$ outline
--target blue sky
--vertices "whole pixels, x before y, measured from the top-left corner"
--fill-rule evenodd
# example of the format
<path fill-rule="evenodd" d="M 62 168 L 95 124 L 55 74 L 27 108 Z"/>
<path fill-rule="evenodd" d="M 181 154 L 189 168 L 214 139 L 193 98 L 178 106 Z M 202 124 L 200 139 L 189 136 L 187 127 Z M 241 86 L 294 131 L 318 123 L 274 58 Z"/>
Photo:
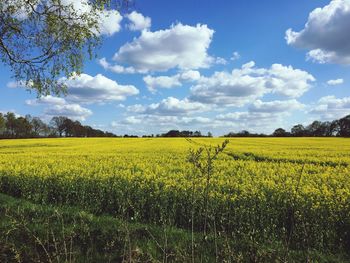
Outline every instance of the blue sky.
<path fill-rule="evenodd" d="M 165 132 L 170 129 L 211 131 L 215 135 L 246 129 L 250 131 L 268 133 L 279 127 L 287 129 L 298 123 L 308 124 L 313 120 L 330 120 L 350 114 L 350 91 L 348 87 L 350 58 L 350 0 L 316 1 L 255 1 L 251 0 L 217 1 L 182 0 L 178 1 L 136 1 L 131 13 L 112 16 L 101 22 L 103 45 L 98 51 L 98 59 L 86 62 L 84 74 L 72 80 L 63 79 L 70 90 L 67 97 L 56 98 L 51 96 L 37 99 L 35 92 L 29 92 L 12 81 L 9 69 L 0 64 L 0 112 L 13 111 L 20 115 L 31 114 L 48 120 L 55 115 L 64 115 L 90 125 L 119 134 L 145 134 Z"/>

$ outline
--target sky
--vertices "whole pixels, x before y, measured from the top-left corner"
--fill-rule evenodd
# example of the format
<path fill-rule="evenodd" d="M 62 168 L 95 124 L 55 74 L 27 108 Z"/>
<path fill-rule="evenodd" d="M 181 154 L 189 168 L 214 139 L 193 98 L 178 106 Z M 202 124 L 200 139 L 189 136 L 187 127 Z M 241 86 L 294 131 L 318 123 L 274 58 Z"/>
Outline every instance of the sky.
<path fill-rule="evenodd" d="M 288 130 L 294 125 L 300 123 L 306 125 L 315 120 L 327 121 L 350 115 L 350 0 L 276 1 L 243 0 L 227 1 L 191 0 L 166 1 L 156 0 L 148 1 L 136 0 L 130 12 L 122 14 L 104 11 L 101 15 L 100 32 L 104 44 L 96 51 L 98 58 L 86 62 L 83 73 L 73 79 L 61 78 L 68 88 L 68 95 L 64 97 L 49 96 L 37 98 L 37 93 L 28 91 L 12 79 L 10 69 L 0 63 L 0 112 L 12 111 L 20 115 L 32 114 L 48 121 L 54 116 L 65 116 L 103 130 L 111 131 L 117 134 L 154 134 L 166 132 L 171 129 L 186 130 L 199 130 L 203 133 L 211 132 L 216 136 L 243 130 L 270 133 L 280 127 Z"/>

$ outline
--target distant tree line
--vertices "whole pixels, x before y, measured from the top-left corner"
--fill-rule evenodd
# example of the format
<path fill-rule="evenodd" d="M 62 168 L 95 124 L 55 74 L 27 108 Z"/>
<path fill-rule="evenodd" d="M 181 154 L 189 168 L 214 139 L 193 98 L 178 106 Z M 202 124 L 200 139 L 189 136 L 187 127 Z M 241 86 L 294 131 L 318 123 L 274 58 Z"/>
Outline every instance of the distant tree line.
<path fill-rule="evenodd" d="M 112 133 L 93 128 L 87 125 L 83 125 L 78 121 L 74 121 L 66 117 L 62 116 L 53 117 L 48 124 L 41 120 L 40 118 L 29 115 L 17 117 L 14 113 L 10 112 L 4 114 L 0 113 L 0 138 L 18 138 L 63 137 L 119 137 Z M 261 133 L 251 133 L 245 130 L 236 133 L 230 132 L 222 137 L 330 137 L 334 136 L 345 137 L 350 137 L 350 114 L 340 119 L 332 121 L 315 121 L 306 126 L 299 124 L 292 127 L 290 131 L 280 128 L 276 129 L 273 133 L 269 135 Z M 200 131 L 178 130 L 171 130 L 166 133 L 161 134 L 143 135 L 142 138 L 165 137 L 213 137 L 209 131 L 205 136 Z M 140 136 L 126 134 L 122 137 L 129 138 L 136 138 Z"/>
<path fill-rule="evenodd" d="M 314 121 L 310 124 L 306 126 L 299 124 L 293 126 L 290 131 L 286 131 L 285 129 L 281 128 L 276 129 L 271 135 L 251 133 L 245 130 L 240 132 L 236 133 L 231 132 L 223 136 L 226 137 L 330 137 L 334 136 L 343 137 L 350 137 L 350 114 L 340 119 L 332 121 L 327 121 L 323 122 L 319 121 Z"/>
<path fill-rule="evenodd" d="M 160 137 L 212 137 L 212 135 L 209 131 L 207 135 L 202 135 L 201 131 L 191 131 L 185 130 L 181 131 L 177 130 L 171 130 L 166 133 L 157 136 Z"/>
<path fill-rule="evenodd" d="M 9 112 L 5 114 L 0 113 L 0 138 L 29 138 L 52 137 L 115 137 L 116 135 L 112 133 L 93 128 L 87 125 L 83 125 L 78 121 L 74 121 L 66 117 L 61 116 L 53 117 L 48 125 L 38 117 L 32 117 L 31 115 L 27 115 L 24 117 L 21 116 L 17 117 L 13 112 Z"/>

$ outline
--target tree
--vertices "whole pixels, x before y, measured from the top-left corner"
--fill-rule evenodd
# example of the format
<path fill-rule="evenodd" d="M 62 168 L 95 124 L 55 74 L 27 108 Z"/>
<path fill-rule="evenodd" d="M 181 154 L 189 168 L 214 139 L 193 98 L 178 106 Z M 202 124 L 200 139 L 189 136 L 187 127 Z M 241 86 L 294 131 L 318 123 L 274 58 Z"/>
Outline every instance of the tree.
<path fill-rule="evenodd" d="M 33 135 L 36 136 L 43 136 L 47 135 L 48 131 L 48 127 L 41 119 L 37 117 L 33 117 L 32 119 L 31 117 L 30 124 L 32 125 Z"/>
<path fill-rule="evenodd" d="M 250 133 L 250 132 L 246 130 L 241 130 L 243 131 L 238 132 L 238 135 L 243 137 L 247 136 L 245 137 L 249 137 Z"/>
<path fill-rule="evenodd" d="M 350 137 L 350 115 L 348 115 L 343 118 L 339 119 L 339 135 L 345 137 Z"/>
<path fill-rule="evenodd" d="M 28 88 L 36 90 L 40 96 L 52 93 L 59 94 L 65 91 L 65 86 L 58 79 L 63 75 L 70 78 L 74 73 L 81 74 L 86 55 L 92 59 L 100 42 L 99 26 L 100 14 L 103 8 L 107 8 L 120 10 L 130 1 L 124 0 L 19 0 L 0 0 L 0 58 L 3 63 L 9 66 L 16 80 Z"/>
<path fill-rule="evenodd" d="M 294 136 L 298 137 L 305 136 L 306 133 L 305 130 L 304 126 L 302 124 L 298 124 L 294 126 L 293 126 L 291 130 L 291 134 Z"/>
<path fill-rule="evenodd" d="M 0 135 L 3 135 L 6 129 L 6 121 L 2 113 L 0 113 Z"/>
<path fill-rule="evenodd" d="M 178 130 L 171 130 L 165 134 L 162 135 L 165 137 L 180 137 L 181 135 L 180 131 Z"/>
<path fill-rule="evenodd" d="M 338 136 L 340 131 L 339 120 L 335 120 L 331 122 L 330 126 L 329 130 L 330 128 L 330 132 L 332 136 Z"/>
<path fill-rule="evenodd" d="M 319 121 L 313 121 L 311 124 L 306 127 L 307 132 L 309 136 L 322 136 L 322 123 Z"/>
<path fill-rule="evenodd" d="M 6 123 L 6 133 L 11 137 L 13 137 L 15 135 L 16 123 L 16 117 L 14 113 L 9 112 L 5 115 Z"/>
<path fill-rule="evenodd" d="M 24 117 L 17 117 L 19 118 L 15 119 L 14 126 L 14 133 L 16 138 L 28 138 L 32 136 L 32 127 L 29 121 Z"/>
<path fill-rule="evenodd" d="M 328 121 L 324 121 L 326 122 L 322 122 L 320 126 L 319 131 L 320 136 L 332 136 L 333 134 L 332 128 L 330 127 L 332 127 L 332 123 Z"/>
<path fill-rule="evenodd" d="M 286 137 L 290 135 L 288 132 L 286 132 L 283 128 L 279 128 L 275 130 L 272 135 L 275 137 Z"/>
<path fill-rule="evenodd" d="M 63 133 L 64 131 L 65 133 L 65 122 L 67 118 L 63 116 L 56 116 L 52 118 L 50 122 L 52 126 L 56 129 L 59 135 L 59 137 L 62 137 Z"/>
<path fill-rule="evenodd" d="M 193 137 L 202 137 L 202 135 L 200 131 L 196 131 L 193 133 Z"/>

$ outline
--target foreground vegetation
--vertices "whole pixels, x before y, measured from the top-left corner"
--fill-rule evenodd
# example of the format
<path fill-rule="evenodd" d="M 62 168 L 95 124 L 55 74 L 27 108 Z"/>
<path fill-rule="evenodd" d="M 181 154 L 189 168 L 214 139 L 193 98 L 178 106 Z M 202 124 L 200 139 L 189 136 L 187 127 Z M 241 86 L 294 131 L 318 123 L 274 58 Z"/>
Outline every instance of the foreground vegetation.
<path fill-rule="evenodd" d="M 96 216 L 77 208 L 65 207 L 56 207 L 49 205 L 39 205 L 0 194 L 0 262 L 151 262 L 192 262 L 191 232 L 171 227 L 165 227 L 127 222 L 107 215 L 101 216 Z M 287 259 L 283 244 L 277 242 L 273 243 L 254 242 L 247 237 L 239 240 L 235 240 L 222 237 L 216 239 L 218 247 L 217 258 L 213 244 L 215 237 L 209 235 L 208 242 L 203 242 L 200 235 L 196 234 L 193 241 L 197 244 L 195 251 L 195 262 L 199 261 L 199 254 L 205 262 L 304 262 L 311 260 L 318 262 L 350 262 L 345 254 L 333 255 L 314 250 L 304 251 L 290 250 Z"/>
<path fill-rule="evenodd" d="M 0 191 L 16 198 L 27 199 L 36 205 L 2 196 L 1 202 L 3 218 L 2 231 L 17 233 L 9 230 L 14 218 L 20 218 L 30 226 L 34 224 L 42 235 L 52 230 L 44 225 L 58 206 L 70 226 L 64 229 L 74 229 L 89 241 L 71 243 L 87 245 L 78 248 L 74 247 L 82 257 L 109 255 L 103 249 L 108 248 L 107 241 L 122 230 L 121 225 L 126 224 L 132 227 L 152 227 L 151 235 L 142 231 L 132 238 L 121 235 L 112 258 L 117 262 L 116 256 L 125 254 L 122 244 L 133 242 L 131 250 L 139 248 L 143 255 L 148 255 L 150 261 L 166 262 L 164 255 L 164 246 L 170 249 L 171 253 L 185 257 L 166 257 L 168 261 L 240 262 L 285 261 L 307 260 L 330 262 L 344 262 L 350 246 L 350 140 L 338 138 L 245 138 L 233 138 L 214 163 L 207 192 L 207 180 L 189 161 L 188 149 L 223 143 L 223 139 L 110 139 L 100 138 L 96 139 L 44 139 L 0 141 Z M 9 236 L 5 250 L 16 250 L 23 234 Z M 103 231 L 105 224 L 98 225 L 100 231 L 89 227 L 102 218 L 106 219 L 108 227 Z M 63 241 L 68 242 L 69 238 L 54 241 L 47 233 L 44 247 Z M 84 224 L 78 218 L 84 212 L 89 226 L 83 231 Z M 99 231 L 105 233 L 99 242 L 90 239 L 99 237 Z M 200 163 L 205 164 L 206 158 L 199 158 Z M 202 236 L 204 228 L 208 234 Z M 54 220 L 59 228 L 59 220 Z M 32 213 L 25 210 L 35 209 Z M 79 210 L 70 210 L 72 206 Z M 96 249 L 93 244 L 100 244 Z M 89 248 L 94 251 L 85 252 Z"/>

